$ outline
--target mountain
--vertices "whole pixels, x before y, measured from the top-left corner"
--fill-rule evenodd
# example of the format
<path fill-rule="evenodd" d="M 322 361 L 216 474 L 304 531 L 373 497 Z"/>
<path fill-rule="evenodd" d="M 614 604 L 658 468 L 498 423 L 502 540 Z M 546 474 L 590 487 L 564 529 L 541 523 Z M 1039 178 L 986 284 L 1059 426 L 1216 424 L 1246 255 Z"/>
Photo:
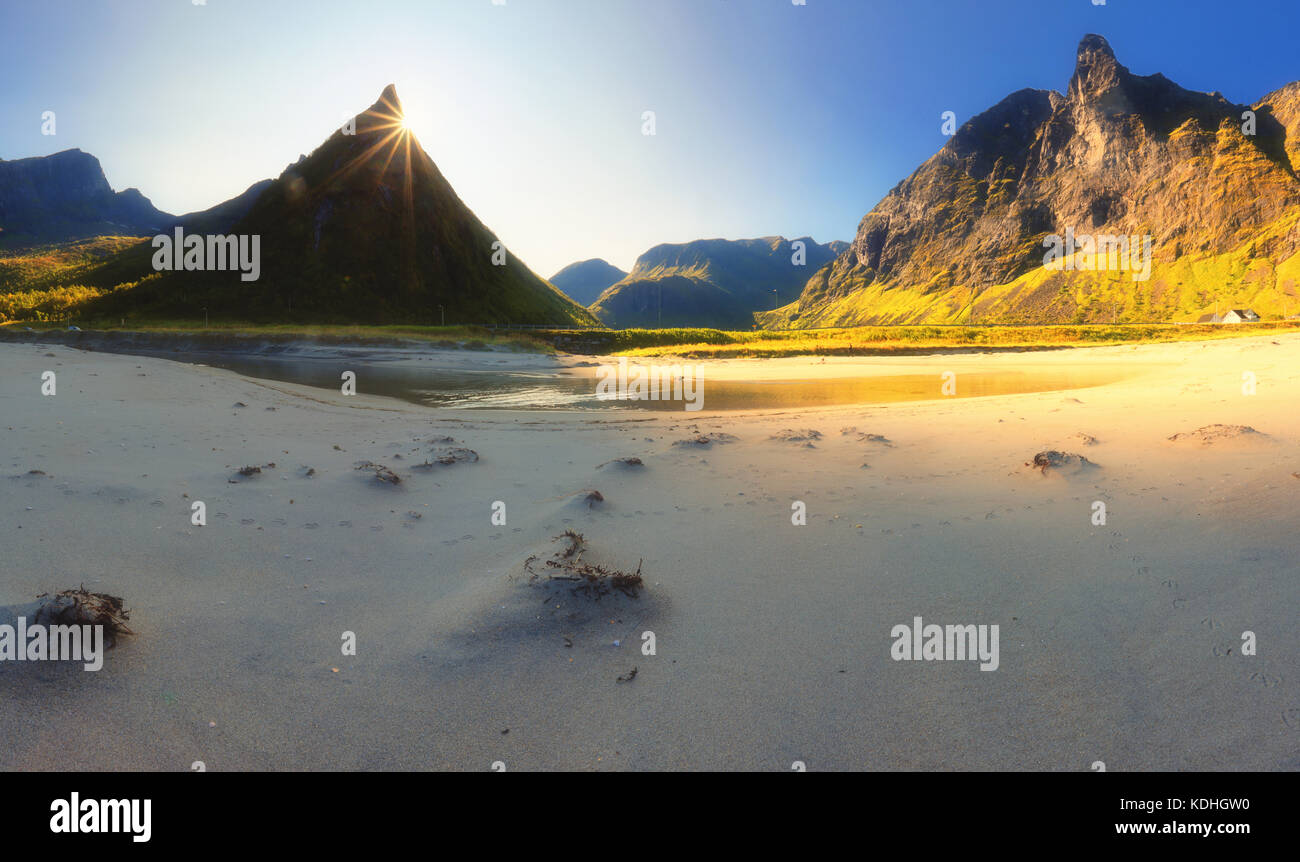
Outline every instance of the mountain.
<path fill-rule="evenodd" d="M 1255 104 L 1256 134 L 1243 134 L 1243 114 L 1253 106 L 1231 104 L 1221 94 L 1189 92 L 1160 75 L 1137 76 L 1119 63 L 1105 38 L 1089 34 L 1079 44 L 1075 70 L 1066 93 L 1022 89 L 963 125 L 941 150 L 896 187 L 863 219 L 850 248 L 810 278 L 796 302 L 760 318 L 763 326 L 811 326 L 933 322 L 1083 322 L 1192 320 L 1215 304 L 1252 307 L 1266 317 L 1296 310 L 1300 286 L 1300 121 L 1300 84 L 1291 84 Z M 1151 237 L 1151 270 L 1146 280 L 1132 278 L 1142 272 L 1076 268 L 1086 257 L 1050 269 L 1045 264 L 1048 245 L 1068 232 L 1074 235 Z"/>
<path fill-rule="evenodd" d="M 394 87 L 389 84 L 375 104 L 357 116 L 353 135 L 337 129 L 318 149 L 289 166 L 278 178 L 214 209 L 187 217 L 193 233 L 219 229 L 220 216 L 237 216 L 227 232 L 259 240 L 260 262 L 257 280 L 244 280 L 239 271 L 164 271 L 153 275 L 153 249 L 146 247 L 131 250 L 85 282 L 106 290 L 122 282 L 142 281 L 95 299 L 85 310 L 89 315 L 195 316 L 199 309 L 244 320 L 285 320 L 332 322 L 476 323 L 593 324 L 594 318 L 513 256 L 458 197 L 402 121 L 402 108 Z"/>
<path fill-rule="evenodd" d="M 809 275 L 840 254 L 848 245 L 842 242 L 819 244 L 807 236 L 796 241 L 777 236 L 757 239 L 734 240 L 714 239 L 656 246 L 639 257 L 631 273 L 605 290 L 589 308 L 603 323 L 614 328 L 643 327 L 681 327 L 752 328 L 754 313 L 794 299 Z"/>
<path fill-rule="evenodd" d="M 275 182 L 270 179 L 264 179 L 252 185 L 241 194 L 206 210 L 186 214 L 175 218 L 172 227 L 179 223 L 186 231 L 198 233 L 226 233 L 249 212 L 256 201 Z"/>
<path fill-rule="evenodd" d="M 113 192 L 97 158 L 78 149 L 70 149 L 49 156 L 0 161 L 0 243 L 7 247 L 73 240 L 102 235 L 144 235 L 153 233 L 173 221 L 174 217 L 158 210 L 136 188 Z"/>
<path fill-rule="evenodd" d="M 626 277 L 627 273 L 615 267 L 602 259 L 593 259 L 569 264 L 550 278 L 551 283 L 576 302 L 585 306 L 589 305 L 608 287 Z"/>

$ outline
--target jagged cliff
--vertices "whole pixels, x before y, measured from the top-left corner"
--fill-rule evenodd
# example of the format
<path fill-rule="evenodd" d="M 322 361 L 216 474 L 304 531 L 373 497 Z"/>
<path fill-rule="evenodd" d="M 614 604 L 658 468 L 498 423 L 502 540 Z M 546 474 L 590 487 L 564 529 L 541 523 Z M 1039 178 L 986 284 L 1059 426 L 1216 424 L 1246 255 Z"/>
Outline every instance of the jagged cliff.
<path fill-rule="evenodd" d="M 849 249 L 810 278 L 796 302 L 760 318 L 763 325 L 801 327 L 882 323 L 949 322 L 1093 322 L 1190 319 L 1215 302 L 1252 306 L 1266 316 L 1300 311 L 1300 278 L 1300 179 L 1300 83 L 1287 86 L 1252 106 L 1231 104 L 1221 94 L 1189 92 L 1160 75 L 1137 76 L 1119 63 L 1105 38 L 1089 34 L 1079 45 L 1076 68 L 1065 94 L 1023 89 L 963 125 L 941 150 L 896 187 L 864 218 Z M 1044 267 L 1045 241 L 1070 231 L 1074 235 L 1151 237 L 1151 277 L 1135 281 L 1130 271 Z M 1243 133 L 1243 112 L 1255 111 L 1255 135 Z"/>

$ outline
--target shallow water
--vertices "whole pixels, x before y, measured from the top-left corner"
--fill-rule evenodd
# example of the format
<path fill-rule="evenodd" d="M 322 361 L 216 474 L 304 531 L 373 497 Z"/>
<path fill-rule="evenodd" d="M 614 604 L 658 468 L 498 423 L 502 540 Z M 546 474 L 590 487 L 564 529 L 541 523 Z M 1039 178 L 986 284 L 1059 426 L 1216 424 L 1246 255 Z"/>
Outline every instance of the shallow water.
<path fill-rule="evenodd" d="M 682 400 L 599 400 L 595 394 L 595 378 L 546 372 L 484 368 L 471 370 L 421 366 L 411 362 L 359 361 L 355 359 L 213 355 L 193 354 L 185 359 L 230 370 L 250 377 L 338 390 L 343 369 L 356 372 L 358 392 L 393 397 L 422 405 L 457 408 L 566 409 L 640 409 L 684 411 Z M 914 373 L 797 381 L 750 381 L 716 380 L 696 381 L 704 410 L 742 410 L 916 401 L 942 398 L 942 381 L 937 373 Z M 968 371 L 957 374 L 955 397 L 960 398 L 1089 388 L 1126 379 L 1148 370 L 1144 367 L 1101 364 L 990 371 Z"/>

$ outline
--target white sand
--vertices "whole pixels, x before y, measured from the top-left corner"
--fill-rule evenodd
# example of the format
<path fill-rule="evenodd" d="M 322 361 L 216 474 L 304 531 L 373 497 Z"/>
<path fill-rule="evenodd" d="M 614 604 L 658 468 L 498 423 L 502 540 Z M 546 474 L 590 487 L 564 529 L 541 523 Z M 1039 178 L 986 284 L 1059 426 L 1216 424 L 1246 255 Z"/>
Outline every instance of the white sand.
<path fill-rule="evenodd" d="M 1085 770 L 1098 759 L 1110 769 L 1300 769 L 1297 494 L 1300 489 L 1300 335 L 1239 340 L 1027 354 L 772 363 L 810 374 L 897 365 L 934 372 L 1055 362 L 1140 364 L 1153 370 L 1119 384 L 1068 392 L 748 414 L 536 413 L 444 410 L 247 379 L 221 370 L 57 347 L 0 344 L 1 606 L 26 605 L 36 594 L 77 585 L 126 597 L 135 630 L 94 674 L 63 665 L 0 662 L 0 769 L 210 769 L 490 769 L 761 769 L 926 769 Z M 640 600 L 563 598 L 558 609 L 517 576 L 526 556 L 551 552 L 550 538 L 570 526 L 587 536 L 590 560 L 643 571 L 650 589 Z M 982 673 L 973 662 L 893 662 L 890 629 L 919 615 L 928 622 L 1000 625 L 1000 669 Z M 1041 475 L 1023 464 L 1044 447 L 1079 452 L 1101 466 L 1078 475 Z M 1165 439 L 1213 423 L 1251 425 L 1268 437 L 1199 446 Z M 413 472 L 440 434 L 478 451 L 481 461 Z M 382 486 L 352 468 L 364 459 L 392 466 L 405 482 Z M 700 431 L 736 434 L 737 442 L 700 449 L 671 445 Z M 768 439 L 784 428 L 821 430 L 814 448 Z M 239 466 L 271 463 L 259 477 L 228 484 Z M 623 455 L 643 458 L 643 470 L 595 465 Z M 40 396 L 40 372 L 58 372 L 58 395 Z M 206 502 L 208 526 L 190 526 L 190 501 Z M 570 492 L 598 488 L 606 501 L 590 509 Z M 887 437 L 892 447 L 839 433 L 846 426 Z M 1239 655 L 1244 630 L 1256 632 L 1259 655 Z M 791 501 L 807 503 L 808 525 L 791 525 Z M 343 631 L 357 633 L 359 655 L 340 654 Z M 1090 524 L 1094 500 L 1108 503 L 1107 526 Z M 495 500 L 506 502 L 508 526 L 490 524 Z M 639 653 L 644 630 L 656 633 L 657 656 Z M 1242 395 L 1242 372 L 1258 376 L 1257 395 Z"/>

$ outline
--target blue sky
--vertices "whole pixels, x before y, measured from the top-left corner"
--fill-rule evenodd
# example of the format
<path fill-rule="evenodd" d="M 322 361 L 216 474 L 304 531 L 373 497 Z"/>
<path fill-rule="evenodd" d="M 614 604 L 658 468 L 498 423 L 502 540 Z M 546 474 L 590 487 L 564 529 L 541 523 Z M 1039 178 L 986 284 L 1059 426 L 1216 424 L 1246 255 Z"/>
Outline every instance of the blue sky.
<path fill-rule="evenodd" d="M 1300 76 L 1298 0 L 1106 0 L 893 0 L 614 0 L 357 0 L 206 0 L 0 0 L 0 159 L 22 158 L 76 147 L 98 156 L 114 189 L 136 186 L 160 208 L 173 213 L 197 211 L 231 197 L 315 148 L 342 120 L 374 102 L 384 85 L 395 82 L 415 134 L 466 203 L 531 267 L 545 277 L 573 260 L 602 256 L 626 270 L 640 252 L 660 242 L 777 234 L 851 240 L 859 220 L 887 191 L 942 145 L 940 113 L 951 109 L 963 121 L 1023 87 L 1064 90 L 1082 34 L 1100 32 L 1134 73 L 1161 73 L 1190 89 L 1222 91 L 1232 101 L 1250 102 Z M 56 112 L 57 135 L 41 135 L 41 113 Z M 656 113 L 656 136 L 642 135 L 642 112 Z"/>

